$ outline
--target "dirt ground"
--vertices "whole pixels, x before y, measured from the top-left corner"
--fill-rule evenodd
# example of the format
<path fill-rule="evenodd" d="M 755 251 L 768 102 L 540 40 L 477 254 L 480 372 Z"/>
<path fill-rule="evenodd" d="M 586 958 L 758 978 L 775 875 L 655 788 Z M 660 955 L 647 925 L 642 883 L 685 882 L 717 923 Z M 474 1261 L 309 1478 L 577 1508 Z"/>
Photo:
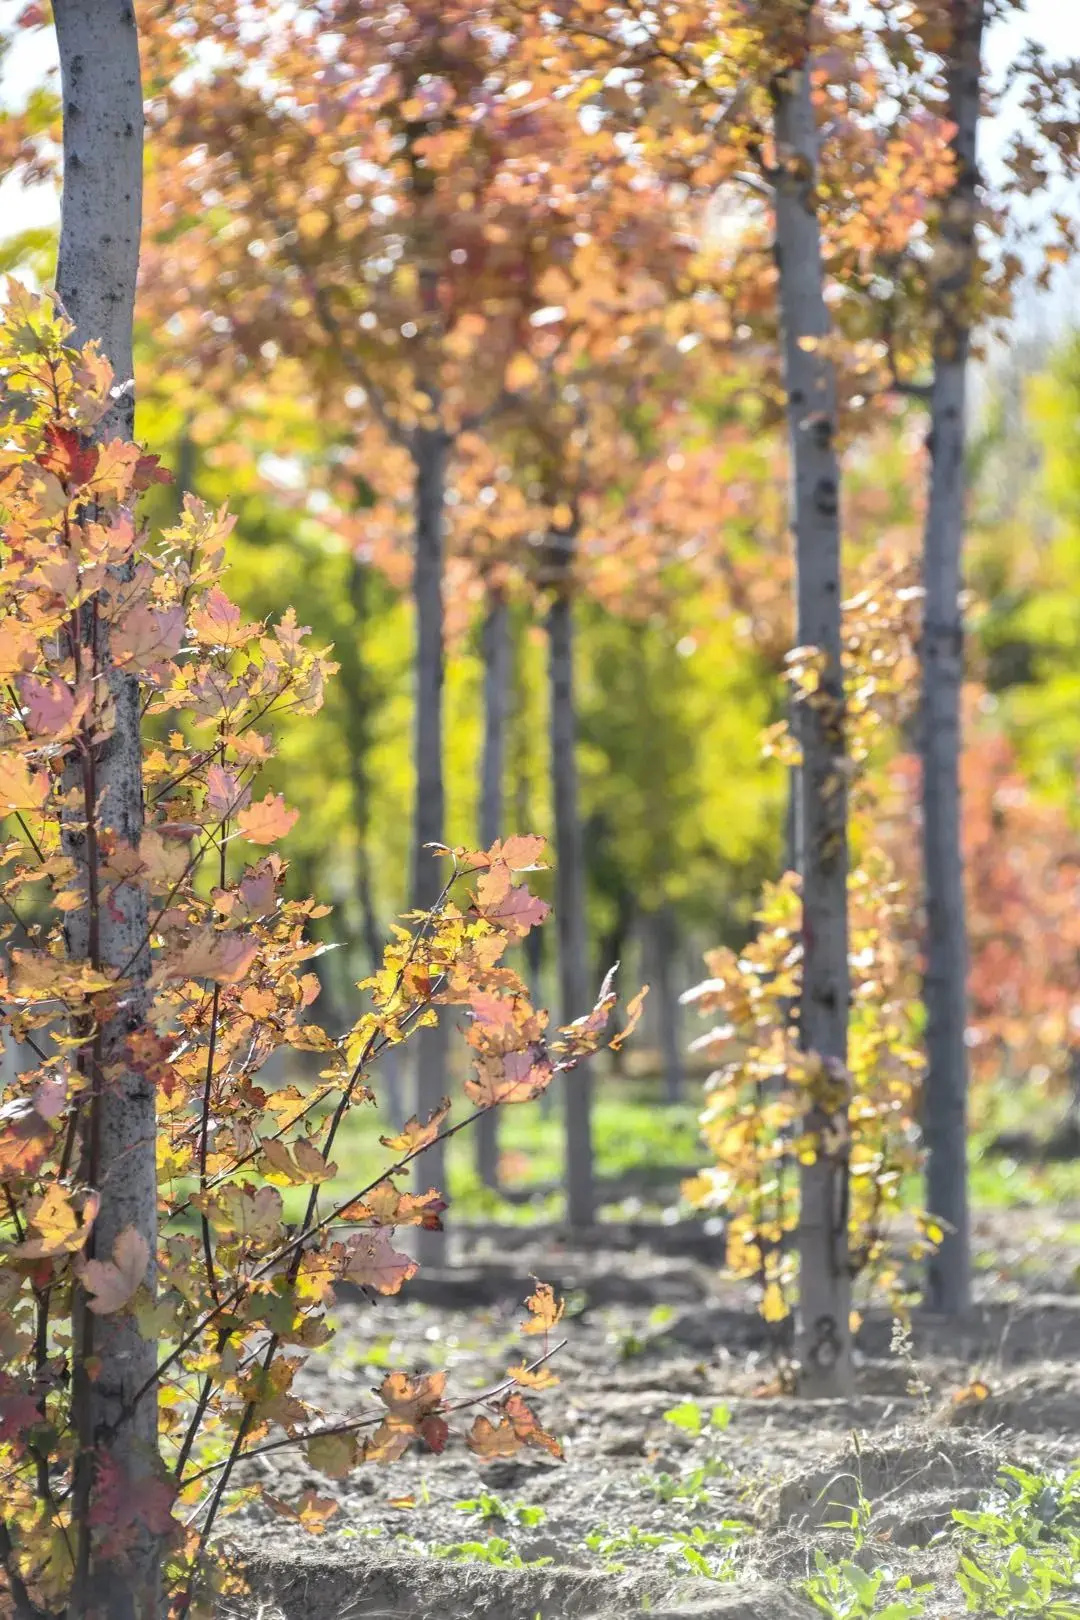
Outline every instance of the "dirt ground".
<path fill-rule="evenodd" d="M 571 1248 L 554 1235 L 509 1228 L 458 1240 L 458 1270 L 418 1275 L 399 1302 L 341 1302 L 332 1354 L 314 1358 L 304 1376 L 325 1410 L 341 1417 L 364 1409 L 387 1367 L 448 1369 L 451 1388 L 462 1393 L 496 1382 L 522 1347 L 515 1330 L 533 1275 L 552 1282 L 569 1301 L 557 1388 L 537 1398 L 545 1421 L 565 1442 L 562 1464 L 535 1453 L 482 1466 L 455 1436 L 442 1457 L 412 1455 L 390 1468 L 364 1467 L 335 1485 L 288 1451 L 249 1464 L 285 1500 L 311 1488 L 339 1503 L 325 1534 L 314 1538 L 256 1502 L 229 1521 L 227 1533 L 248 1566 L 260 1614 L 295 1620 L 387 1616 L 435 1620 L 553 1620 L 635 1614 L 718 1620 L 793 1620 L 815 1612 L 798 1591 L 815 1547 L 850 1552 L 851 1534 L 830 1527 L 863 1496 L 873 1507 L 861 1558 L 928 1578 L 945 1567 L 952 1508 L 975 1508 L 1004 1462 L 1072 1464 L 1080 1454 L 1080 1211 L 1014 1211 L 978 1220 L 978 1305 L 960 1326 L 916 1316 L 911 1350 L 898 1351 L 888 1315 L 868 1311 L 858 1339 L 858 1393 L 844 1402 L 812 1402 L 761 1393 L 772 1377 L 767 1329 L 747 1306 L 745 1292 L 718 1276 L 718 1237 L 700 1226 L 614 1229 Z M 694 1435 L 664 1417 L 688 1401 L 701 1407 L 701 1433 Z"/>

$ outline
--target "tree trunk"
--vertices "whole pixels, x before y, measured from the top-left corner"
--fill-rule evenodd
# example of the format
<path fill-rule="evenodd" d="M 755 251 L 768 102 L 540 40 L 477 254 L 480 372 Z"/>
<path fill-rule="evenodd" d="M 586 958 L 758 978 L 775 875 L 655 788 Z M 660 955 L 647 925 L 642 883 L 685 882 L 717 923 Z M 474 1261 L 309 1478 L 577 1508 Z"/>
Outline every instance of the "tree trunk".
<path fill-rule="evenodd" d="M 349 593 L 353 611 L 353 633 L 350 645 L 341 649 L 339 680 L 348 711 L 346 733 L 353 804 L 353 817 L 357 846 L 357 870 L 356 885 L 362 932 L 370 973 L 378 973 L 383 963 L 385 940 L 379 924 L 372 888 L 369 851 L 370 819 L 369 813 L 370 781 L 367 755 L 371 745 L 373 695 L 372 684 L 364 658 L 364 640 L 370 611 L 371 565 L 354 555 L 349 572 Z M 376 1093 L 386 1098 L 386 1113 L 395 1131 L 400 1129 L 406 1118 L 402 1082 L 402 1047 L 392 1045 L 380 1056 L 376 1078 Z"/>
<path fill-rule="evenodd" d="M 444 645 L 442 589 L 446 475 L 449 443 L 443 430 L 419 428 L 413 440 L 416 475 L 415 550 L 413 587 L 416 617 L 417 658 L 415 738 L 416 790 L 411 898 L 413 909 L 428 910 L 437 902 L 447 875 L 445 865 L 428 846 L 444 841 L 443 721 Z M 447 1026 L 441 1017 L 434 1026 L 420 1030 L 414 1039 L 417 1111 L 423 1116 L 437 1108 L 447 1091 Z M 416 1163 L 416 1182 L 419 1192 L 432 1185 L 446 1190 L 446 1158 L 444 1144 L 434 1144 Z M 445 1256 L 445 1241 L 441 1234 L 418 1228 L 415 1254 L 422 1263 L 439 1264 Z"/>
<path fill-rule="evenodd" d="M 119 394 L 95 433 L 104 440 L 134 436 L 132 325 L 141 231 L 143 107 L 137 30 L 131 0 L 55 0 L 54 11 L 62 77 L 64 184 L 56 287 L 81 344 L 96 338 L 114 369 Z M 145 1019 L 149 960 L 147 901 L 142 887 L 120 884 L 92 920 L 89 907 L 70 916 L 67 945 L 74 956 L 96 955 L 105 967 L 126 971 L 133 984 L 119 1015 L 104 1028 L 92 1057 L 82 1173 L 100 1192 L 100 1208 L 85 1253 L 110 1260 L 117 1235 L 132 1226 L 145 1238 L 151 1258 L 149 1282 L 153 1287 L 157 1241 L 156 1128 L 155 1094 L 146 1078 L 125 1068 L 126 1036 Z M 73 1302 L 73 1410 L 78 1446 L 72 1507 L 79 1542 L 70 1616 L 96 1612 L 115 1620 L 157 1614 L 160 1552 L 154 1536 L 136 1524 L 127 1556 L 110 1559 L 93 1551 L 85 1518 L 94 1496 L 96 1462 L 105 1451 L 138 1493 L 138 1483 L 158 1470 L 157 1403 L 151 1392 L 108 1439 L 126 1401 L 154 1372 L 158 1348 L 142 1338 L 130 1314 L 95 1315 L 87 1310 L 85 1292 L 76 1285 Z M 97 836 L 73 828 L 64 835 L 67 851 L 85 870 L 104 831 L 137 846 L 143 822 L 139 681 L 110 668 L 106 646 L 99 650 L 115 705 L 115 729 L 93 751 Z M 97 1364 L 93 1378 L 85 1369 L 88 1356 Z"/>
<path fill-rule="evenodd" d="M 804 340 L 824 338 L 828 330 L 815 193 L 818 142 L 807 61 L 805 57 L 773 83 L 778 172 L 775 187 L 776 241 L 792 476 L 797 583 L 798 645 L 818 648 L 827 658 L 817 701 L 797 704 L 801 764 L 796 812 L 796 864 L 801 880 L 803 977 L 799 1016 L 801 1047 L 827 1064 L 845 1065 L 849 992 L 847 950 L 847 848 L 840 606 L 839 464 L 835 448 L 835 381 L 832 363 Z M 852 1372 L 849 1319 L 851 1290 L 847 1234 L 848 1170 L 846 1149 L 824 1152 L 801 1170 L 799 1359 L 801 1390 L 809 1396 L 836 1396 L 849 1390 Z M 807 1118 L 808 1129 L 821 1137 L 836 1116 L 816 1105 Z"/>
<path fill-rule="evenodd" d="M 482 637 L 484 677 L 484 730 L 480 814 L 480 842 L 485 849 L 490 847 L 500 835 L 502 828 L 507 726 L 511 687 L 511 649 L 509 605 L 504 590 L 495 586 L 490 590 Z M 483 1185 L 493 1190 L 498 1189 L 498 1109 L 490 1109 L 477 1121 L 475 1140 L 477 1173 Z"/>
<path fill-rule="evenodd" d="M 952 193 L 943 206 L 937 277 L 930 438 L 931 472 L 924 540 L 924 620 L 921 639 L 922 705 L 920 732 L 923 791 L 923 861 L 928 930 L 924 987 L 928 1064 L 924 1095 L 924 1120 L 928 1149 L 927 1206 L 946 1226 L 945 1238 L 927 1266 L 927 1300 L 932 1309 L 952 1314 L 963 1311 L 970 1301 L 970 1255 L 967 1185 L 967 953 L 961 841 L 960 771 L 960 708 L 963 673 L 963 631 L 960 602 L 965 483 L 966 378 L 970 319 L 968 302 L 975 261 L 976 149 L 984 0 L 955 0 L 952 10 L 956 31 L 947 67 L 948 117 L 957 129 L 951 143 L 957 167 Z"/>
<path fill-rule="evenodd" d="M 554 892 L 558 955 L 560 1022 L 565 1025 L 588 1011 L 585 867 L 577 782 L 571 574 L 575 534 L 555 531 L 548 538 L 554 556 L 555 592 L 548 618 L 551 752 L 556 863 Z M 595 1214 L 591 1113 L 592 1079 L 584 1062 L 564 1077 L 564 1107 L 567 1219 L 572 1230 L 592 1225 Z"/>

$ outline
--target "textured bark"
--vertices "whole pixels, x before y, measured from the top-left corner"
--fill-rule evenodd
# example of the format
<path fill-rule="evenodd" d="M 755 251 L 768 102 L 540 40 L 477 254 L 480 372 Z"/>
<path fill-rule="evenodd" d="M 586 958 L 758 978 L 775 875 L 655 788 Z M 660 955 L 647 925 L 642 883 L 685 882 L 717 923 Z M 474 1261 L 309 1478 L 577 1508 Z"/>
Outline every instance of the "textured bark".
<path fill-rule="evenodd" d="M 81 342 L 98 339 L 123 390 L 97 431 L 100 439 L 134 436 L 132 322 L 141 228 L 143 107 L 136 22 L 130 0 L 57 0 L 54 7 L 62 77 L 64 178 L 57 290 Z M 113 970 L 126 969 L 132 985 L 119 1016 L 106 1027 L 90 1065 L 91 1098 L 84 1110 L 82 1173 L 100 1189 L 100 1209 L 86 1252 L 108 1259 L 118 1234 L 134 1226 L 157 1253 L 155 1093 L 144 1077 L 124 1068 L 126 1037 L 144 1018 L 149 961 L 146 896 L 139 888 L 123 885 L 110 892 L 109 903 L 73 914 L 67 928 L 68 947 L 75 956 L 93 955 Z M 156 1399 L 149 1394 L 110 1437 L 127 1398 L 153 1373 L 158 1354 L 126 1314 L 92 1317 L 81 1289 L 75 1288 L 73 1402 L 79 1447 L 73 1504 L 77 1518 L 84 1513 L 93 1493 L 93 1448 L 100 1445 L 135 1482 L 158 1470 Z M 116 708 L 113 734 L 93 749 L 92 783 L 97 802 L 96 833 L 69 829 L 64 838 L 68 851 L 87 871 L 103 830 L 137 845 L 143 821 L 138 681 L 110 669 L 99 631 L 99 664 L 105 668 Z M 131 1620 L 157 1611 L 159 1548 L 147 1531 L 137 1526 L 128 1559 L 112 1561 L 93 1554 L 83 1527 L 71 1615 L 99 1612 L 114 1620 Z M 100 1369 L 91 1381 L 81 1363 L 93 1354 Z M 80 769 L 71 779 L 83 791 L 88 781 Z"/>
<path fill-rule="evenodd" d="M 372 569 L 366 561 L 354 556 L 349 572 L 349 592 L 353 613 L 353 635 L 350 642 L 340 648 L 338 681 L 349 713 L 346 731 L 357 853 L 356 895 L 360 911 L 362 938 L 371 974 L 382 968 L 386 940 L 379 923 L 373 892 L 369 849 L 370 837 L 369 803 L 371 792 L 368 758 L 372 740 L 373 687 L 364 657 L 364 643 L 371 611 Z M 402 1047 L 394 1044 L 381 1055 L 375 1080 L 378 1098 L 396 1132 L 405 1122 L 402 1070 Z"/>
<path fill-rule="evenodd" d="M 961 840 L 960 769 L 960 707 L 963 672 L 963 630 L 960 597 L 965 493 L 966 386 L 970 318 L 967 306 L 975 259 L 976 149 L 984 0 L 953 0 L 954 41 L 947 67 L 948 118 L 957 128 L 952 144 L 957 167 L 953 188 L 944 206 L 938 255 L 930 438 L 931 472 L 924 540 L 924 621 L 921 640 L 922 702 L 920 728 L 923 786 L 923 850 L 927 921 L 925 985 L 928 1069 L 924 1094 L 924 1121 L 928 1150 L 927 1206 L 946 1226 L 946 1237 L 928 1265 L 927 1298 L 930 1307 L 951 1314 L 962 1311 L 970 1301 L 970 1248 L 967 1184 L 967 952 Z"/>
<path fill-rule="evenodd" d="M 776 81 L 773 89 L 778 168 L 775 186 L 776 239 L 793 490 L 792 510 L 796 555 L 798 644 L 818 647 L 828 658 L 818 702 L 796 706 L 802 758 L 796 804 L 795 848 L 803 900 L 803 983 L 798 1019 L 802 1047 L 823 1059 L 846 1063 L 848 1006 L 846 797 L 843 770 L 843 687 L 841 674 L 839 468 L 835 445 L 835 381 L 831 362 L 802 340 L 822 338 L 828 330 L 815 195 L 818 140 L 805 60 Z M 799 1356 L 801 1389 L 808 1395 L 839 1395 L 849 1389 L 852 1371 L 849 1321 L 851 1288 L 848 1251 L 846 1155 L 819 1154 L 815 1164 L 801 1167 Z M 816 1109 L 808 1121 L 811 1130 L 822 1131 L 829 1118 Z"/>
<path fill-rule="evenodd" d="M 511 687 L 511 649 L 509 605 L 504 591 L 496 587 L 490 591 L 483 628 L 482 645 L 484 676 L 484 733 L 481 779 L 480 840 L 483 848 L 490 848 L 502 831 L 507 729 Z M 477 1122 L 475 1139 L 477 1172 L 482 1184 L 494 1190 L 498 1188 L 498 1109 L 490 1109 Z"/>
<path fill-rule="evenodd" d="M 415 736 L 416 791 L 411 898 L 413 908 L 427 910 L 436 903 L 446 878 L 446 868 L 428 845 L 444 842 L 443 721 L 444 654 L 443 557 L 446 476 L 449 442 L 442 429 L 418 429 L 412 441 L 416 474 L 415 547 L 413 589 L 416 615 L 417 657 Z M 447 1092 L 447 1027 L 442 1017 L 434 1027 L 419 1030 L 414 1043 L 416 1070 L 416 1107 L 423 1116 L 436 1108 Z M 437 1143 L 416 1162 L 417 1190 L 432 1186 L 445 1188 L 445 1149 Z M 442 1234 L 418 1228 L 415 1253 L 421 1263 L 439 1263 L 446 1252 Z"/>
<path fill-rule="evenodd" d="M 567 1024 L 588 1010 L 585 866 L 578 802 L 571 573 L 575 535 L 556 531 L 549 536 L 555 588 L 548 619 L 551 751 L 556 866 L 554 891 L 558 957 L 560 1023 Z M 592 1080 L 587 1063 L 567 1073 L 564 1084 L 565 1165 L 568 1225 L 576 1230 L 592 1224 L 595 1213 L 594 1178 L 591 1121 Z"/>

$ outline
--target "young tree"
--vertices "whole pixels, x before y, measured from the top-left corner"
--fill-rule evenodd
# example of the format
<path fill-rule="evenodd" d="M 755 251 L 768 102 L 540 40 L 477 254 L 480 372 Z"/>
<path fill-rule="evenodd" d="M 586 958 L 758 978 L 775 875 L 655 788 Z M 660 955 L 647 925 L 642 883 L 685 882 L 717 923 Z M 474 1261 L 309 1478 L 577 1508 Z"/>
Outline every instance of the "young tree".
<path fill-rule="evenodd" d="M 512 649 L 509 599 L 505 585 L 497 579 L 489 577 L 485 590 L 486 601 L 482 629 L 484 735 L 481 767 L 480 838 L 486 848 L 490 848 L 503 826 L 504 787 L 506 771 L 507 733 L 512 692 Z M 476 1134 L 477 1172 L 483 1184 L 492 1189 L 498 1188 L 498 1114 L 493 1109 L 479 1121 Z"/>
<path fill-rule="evenodd" d="M 922 762 L 923 848 L 927 934 L 924 990 L 928 1063 L 923 1125 L 928 1143 L 927 1203 L 944 1226 L 944 1238 L 929 1260 L 927 1286 L 930 1307 L 953 1315 L 965 1309 L 970 1300 L 970 1246 L 967 1184 L 968 956 L 963 873 L 960 788 L 963 637 L 961 598 L 966 479 L 967 375 L 976 269 L 977 139 L 981 86 L 981 49 L 985 0 L 955 0 L 949 15 L 950 38 L 946 54 L 946 83 L 955 171 L 952 187 L 943 201 L 938 241 L 930 269 L 933 304 L 933 369 L 930 398 L 930 473 L 924 540 L 925 607 L 921 646 L 922 700 L 920 747 Z"/>
<path fill-rule="evenodd" d="M 848 1014 L 847 823 L 844 765 L 844 689 L 841 662 L 840 471 L 836 445 L 836 388 L 832 359 L 820 349 L 829 332 L 815 191 L 818 181 L 818 131 L 811 92 L 810 1 L 801 7 L 804 33 L 772 85 L 777 152 L 774 197 L 779 296 L 790 443 L 796 566 L 797 638 L 799 648 L 814 648 L 820 661 L 816 694 L 796 704 L 799 763 L 795 823 L 795 866 L 801 882 L 803 964 L 798 1024 L 802 1046 L 821 1064 L 823 1096 L 835 1090 L 831 1078 L 846 1067 Z M 850 1386 L 850 1269 L 848 1259 L 846 1130 L 836 1131 L 836 1106 L 813 1101 L 806 1122 L 818 1145 L 814 1160 L 802 1166 L 799 1229 L 800 1275 L 800 1386 L 807 1394 L 836 1395 Z M 836 1134 L 842 1144 L 834 1151 L 825 1144 Z"/>
<path fill-rule="evenodd" d="M 157 1253 L 156 1102 L 154 1087 L 127 1061 L 128 1037 L 144 1020 L 149 967 L 147 895 L 139 885 L 121 881 L 101 893 L 100 851 L 114 841 L 138 850 L 143 820 L 139 682 L 111 662 L 107 623 L 92 600 L 73 612 L 66 628 L 68 660 L 108 686 L 113 712 L 111 728 L 96 731 L 87 715 L 77 764 L 72 765 L 67 783 L 77 804 L 67 820 L 63 847 L 76 866 L 83 903 L 68 916 L 64 935 L 72 958 L 129 979 L 129 987 L 114 1017 L 96 1030 L 94 1042 L 79 1057 L 88 1096 L 80 1128 L 80 1178 L 99 1195 L 98 1209 L 85 1254 L 109 1261 L 121 1232 L 136 1232 L 147 1257 Z M 54 10 L 62 80 L 64 181 L 56 286 L 79 343 L 97 342 L 116 376 L 114 402 L 92 431 L 98 443 L 132 439 L 134 415 L 132 329 L 142 216 L 143 102 L 137 29 L 132 0 L 57 0 Z M 72 1408 L 80 1446 L 74 1474 L 72 1519 L 79 1530 L 71 1613 L 99 1611 L 123 1620 L 156 1607 L 157 1542 L 144 1525 L 129 1550 L 130 1565 L 93 1546 L 89 1520 L 105 1456 L 133 1483 L 152 1477 L 157 1463 L 157 1403 L 152 1394 L 117 1432 L 116 1422 L 133 1392 L 153 1373 L 157 1353 L 128 1316 L 95 1316 L 84 1287 L 76 1283 L 73 1296 Z M 113 573 L 105 596 L 123 595 L 124 575 Z"/>
<path fill-rule="evenodd" d="M 578 784 L 574 664 L 573 583 L 576 523 L 570 512 L 565 522 L 553 522 L 547 533 L 547 579 L 552 594 L 547 616 L 551 779 L 556 853 L 555 902 L 557 913 L 559 1004 L 564 1024 L 584 1015 L 587 1003 L 588 968 L 586 872 Z M 592 1078 L 587 1070 L 576 1074 L 565 1089 L 565 1177 L 567 1218 L 572 1230 L 586 1227 L 595 1220 L 594 1164 L 592 1134 Z"/>

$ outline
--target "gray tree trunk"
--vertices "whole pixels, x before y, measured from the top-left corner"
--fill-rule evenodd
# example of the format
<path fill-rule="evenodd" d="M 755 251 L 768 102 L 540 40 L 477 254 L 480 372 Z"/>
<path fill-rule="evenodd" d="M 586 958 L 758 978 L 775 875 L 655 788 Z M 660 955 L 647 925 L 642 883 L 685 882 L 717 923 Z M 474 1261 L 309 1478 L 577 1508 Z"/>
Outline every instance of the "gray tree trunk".
<path fill-rule="evenodd" d="M 586 895 L 586 875 L 578 800 L 571 574 L 575 534 L 555 530 L 549 535 L 556 589 L 548 617 L 551 756 L 556 864 L 554 890 L 557 941 L 560 1021 L 565 1025 L 588 1011 Z M 594 1164 L 591 1131 L 592 1078 L 587 1064 L 582 1063 L 564 1077 L 565 1166 L 568 1225 L 575 1230 L 591 1225 L 595 1216 Z"/>
<path fill-rule="evenodd" d="M 82 343 L 96 338 L 114 368 L 116 385 L 126 385 L 96 432 L 100 439 L 134 436 L 132 325 L 141 231 L 143 110 L 138 38 L 131 0 L 55 0 L 54 10 L 62 77 L 64 181 L 56 289 Z M 100 1189 L 100 1207 L 86 1252 L 108 1260 L 118 1234 L 132 1226 L 145 1238 L 151 1257 L 151 1285 L 157 1244 L 156 1121 L 154 1090 L 144 1077 L 123 1068 L 126 1037 L 145 1017 L 149 957 L 145 892 L 122 884 L 111 891 L 108 903 L 72 915 L 66 936 L 73 955 L 96 955 L 104 966 L 128 969 L 134 985 L 119 1016 L 106 1027 L 91 1065 L 92 1094 L 82 1152 L 82 1173 Z M 155 1371 L 157 1347 L 143 1340 L 128 1313 L 93 1317 L 81 1287 L 74 1290 L 73 1407 L 79 1446 L 72 1510 L 81 1517 L 93 1495 L 93 1447 L 102 1443 L 135 1486 L 158 1467 L 157 1405 L 149 1394 L 109 1441 L 101 1439 L 130 1396 Z M 99 807 L 96 826 L 137 845 L 143 822 L 138 680 L 109 669 L 107 648 L 100 648 L 117 714 L 113 733 L 94 750 L 93 780 Z M 159 1549 L 152 1535 L 137 1527 L 127 1561 L 94 1555 L 82 1524 L 71 1615 L 99 1612 L 114 1620 L 131 1620 L 158 1610 Z M 66 833 L 67 850 L 86 869 L 93 858 L 95 840 L 84 831 Z M 86 1356 L 95 1356 L 100 1370 L 92 1381 L 83 1369 Z M 103 1088 L 99 1075 L 106 1066 L 115 1077 Z"/>
<path fill-rule="evenodd" d="M 502 831 L 507 729 L 511 690 L 511 646 L 509 605 L 504 591 L 496 586 L 489 593 L 482 637 L 484 680 L 484 728 L 480 812 L 480 841 L 484 848 L 490 848 Z M 490 1109 L 477 1120 L 475 1140 L 477 1173 L 483 1185 L 496 1191 L 498 1187 L 498 1109 Z"/>
<path fill-rule="evenodd" d="M 775 188 L 776 244 L 793 487 L 792 514 L 796 548 L 798 644 L 815 646 L 828 656 L 818 703 L 796 705 L 802 758 L 796 808 L 796 863 L 802 886 L 803 986 L 798 1014 L 802 1048 L 841 1065 L 846 1062 L 848 1006 L 847 854 L 840 604 L 839 465 L 834 443 L 836 407 L 833 363 L 802 340 L 823 338 L 828 330 L 815 193 L 818 141 L 806 60 L 775 81 L 773 92 L 778 155 Z M 810 1396 L 834 1396 L 848 1391 L 851 1382 L 850 1279 L 847 1224 L 848 1170 L 846 1153 L 819 1153 L 815 1164 L 801 1167 L 799 1232 L 800 1290 L 798 1345 L 801 1391 Z M 815 1108 L 807 1121 L 811 1131 L 824 1131 L 830 1116 Z"/>
<path fill-rule="evenodd" d="M 923 781 L 923 846 L 927 936 L 924 996 L 927 1018 L 928 1069 L 924 1094 L 924 1123 L 928 1147 L 927 1206 L 946 1226 L 945 1238 L 927 1266 L 927 1298 L 930 1308 L 954 1315 L 970 1302 L 970 1249 L 967 1179 L 967 952 L 961 835 L 960 781 L 963 632 L 960 600 L 965 488 L 966 386 L 970 317 L 967 306 L 975 261 L 976 158 L 984 0 L 956 0 L 952 12 L 956 32 L 947 67 L 948 117 L 957 128 L 952 143 L 957 168 L 953 189 L 944 206 L 937 262 L 942 267 L 933 285 L 936 302 L 930 436 L 931 473 L 924 539 L 924 620 L 921 639 L 922 703 L 920 735 Z"/>
<path fill-rule="evenodd" d="M 413 589 L 416 615 L 417 657 L 415 732 L 416 791 L 411 899 L 413 908 L 427 910 L 436 903 L 448 874 L 446 864 L 427 846 L 444 841 L 443 716 L 444 655 L 443 568 L 446 475 L 450 441 L 441 429 L 416 429 L 412 444 L 416 471 L 415 548 Z M 447 1025 L 442 1017 L 435 1026 L 421 1030 L 415 1038 L 416 1107 L 422 1116 L 435 1109 L 447 1092 Z M 432 1185 L 446 1191 L 446 1158 L 444 1144 L 435 1144 L 416 1163 L 416 1184 L 420 1192 Z M 445 1256 L 445 1241 L 441 1234 L 421 1228 L 416 1233 L 416 1256 L 422 1264 L 439 1264 Z"/>
<path fill-rule="evenodd" d="M 357 845 L 357 892 L 363 939 L 371 973 L 381 970 L 386 941 L 378 919 L 372 887 L 370 855 L 370 786 L 368 762 L 372 728 L 370 713 L 373 703 L 372 686 L 364 661 L 364 639 L 368 628 L 371 565 L 354 557 L 349 574 L 349 592 L 353 610 L 353 643 L 342 651 L 338 678 L 350 714 L 346 735 L 353 803 L 353 815 Z M 396 1131 L 405 1123 L 401 1045 L 388 1046 L 379 1059 L 375 1082 L 380 1104 L 385 1100 L 387 1118 Z"/>

